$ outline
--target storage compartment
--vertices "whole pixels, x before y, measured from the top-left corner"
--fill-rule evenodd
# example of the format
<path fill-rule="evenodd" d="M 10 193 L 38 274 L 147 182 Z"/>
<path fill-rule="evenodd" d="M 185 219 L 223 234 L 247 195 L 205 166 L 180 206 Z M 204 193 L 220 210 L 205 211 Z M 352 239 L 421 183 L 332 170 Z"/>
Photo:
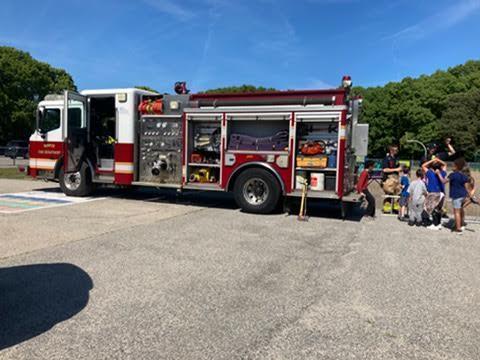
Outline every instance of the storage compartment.
<path fill-rule="evenodd" d="M 308 185 L 309 191 L 335 191 L 336 183 L 336 173 L 333 171 L 326 171 L 318 172 L 318 170 L 310 170 L 306 171 L 302 170 L 297 170 L 295 178 L 295 190 L 302 190 L 304 182 L 306 181 Z"/>
<path fill-rule="evenodd" d="M 289 133 L 289 115 L 275 114 L 256 116 L 250 115 L 227 115 L 228 125 L 228 151 L 288 151 Z"/>
<path fill-rule="evenodd" d="M 314 121 L 310 120 L 297 122 L 296 147 L 295 151 L 296 161 L 296 190 L 300 189 L 298 177 L 304 178 L 308 183 L 310 191 L 335 191 L 335 186 L 337 170 L 338 121 Z"/>
<path fill-rule="evenodd" d="M 297 124 L 296 145 L 297 167 L 333 167 L 328 165 L 336 165 L 336 155 L 338 144 L 338 122 L 298 122 Z M 309 158 L 314 159 L 309 162 Z"/>
<path fill-rule="evenodd" d="M 197 184 L 201 185 L 210 184 L 218 184 L 220 179 L 220 169 L 221 155 L 220 151 L 221 141 L 221 115 L 214 115 L 202 117 L 188 117 L 188 148 L 187 159 L 188 163 L 187 172 L 187 182 L 190 184 Z"/>
<path fill-rule="evenodd" d="M 192 130 L 191 134 L 192 146 L 190 154 L 189 163 L 200 164 L 219 164 L 220 162 L 221 127 L 219 122 L 213 121 L 207 121 L 203 122 L 192 122 L 191 125 Z"/>
<path fill-rule="evenodd" d="M 218 183 L 219 179 L 219 168 L 213 167 L 190 167 L 190 173 L 188 181 L 189 183 L 204 184 L 213 184 Z"/>

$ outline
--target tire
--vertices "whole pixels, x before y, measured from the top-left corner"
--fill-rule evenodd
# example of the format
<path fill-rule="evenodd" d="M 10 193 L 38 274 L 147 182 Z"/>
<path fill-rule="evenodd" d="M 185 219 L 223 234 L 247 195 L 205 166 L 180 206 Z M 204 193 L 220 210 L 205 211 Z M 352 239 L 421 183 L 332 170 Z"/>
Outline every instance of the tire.
<path fill-rule="evenodd" d="M 234 184 L 234 197 L 237 204 L 242 210 L 249 213 L 266 214 L 271 213 L 276 209 L 281 197 L 281 186 L 275 177 L 269 171 L 257 168 L 252 168 L 244 171 L 239 175 Z"/>
<path fill-rule="evenodd" d="M 64 194 L 68 196 L 82 197 L 90 195 L 93 191 L 94 187 L 92 182 L 91 173 L 89 170 L 88 166 L 84 161 L 81 166 L 79 172 L 65 176 L 63 165 L 60 170 L 59 175 L 59 180 L 60 186 Z"/>

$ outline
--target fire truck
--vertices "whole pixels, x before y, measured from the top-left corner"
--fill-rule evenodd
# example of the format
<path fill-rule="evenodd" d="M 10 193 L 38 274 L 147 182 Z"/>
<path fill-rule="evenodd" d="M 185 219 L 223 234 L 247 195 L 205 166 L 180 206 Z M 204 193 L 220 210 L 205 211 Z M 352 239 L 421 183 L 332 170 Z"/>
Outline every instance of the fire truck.
<path fill-rule="evenodd" d="M 239 207 L 245 211 L 255 213 L 271 213 L 286 197 L 301 197 L 308 183 L 307 198 L 335 200 L 340 204 L 357 201 L 358 197 L 354 190 L 357 158 L 365 156 L 368 143 L 368 125 L 357 123 L 361 100 L 350 98 L 351 79 L 344 76 L 341 87 L 329 90 L 275 91 L 252 93 L 190 94 L 183 83 L 176 83 L 176 94 L 159 94 L 134 88 L 120 89 L 85 90 L 80 92 L 66 91 L 60 95 L 48 95 L 38 105 L 36 131 L 30 136 L 30 155 L 28 172 L 32 177 L 58 181 L 63 192 L 69 196 L 89 196 L 98 185 L 174 188 L 179 191 L 194 190 L 232 192 Z"/>

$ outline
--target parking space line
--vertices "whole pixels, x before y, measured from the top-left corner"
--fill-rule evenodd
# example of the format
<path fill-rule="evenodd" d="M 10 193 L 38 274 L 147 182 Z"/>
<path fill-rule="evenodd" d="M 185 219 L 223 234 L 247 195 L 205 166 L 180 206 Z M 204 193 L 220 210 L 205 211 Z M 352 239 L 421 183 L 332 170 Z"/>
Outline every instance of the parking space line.
<path fill-rule="evenodd" d="M 28 191 L 30 192 L 5 194 L 0 194 L 0 213 L 5 214 L 18 213 L 28 211 L 50 208 L 55 207 L 71 205 L 105 199 L 104 197 L 99 198 L 85 197 L 87 198 L 69 197 L 58 191 Z"/>

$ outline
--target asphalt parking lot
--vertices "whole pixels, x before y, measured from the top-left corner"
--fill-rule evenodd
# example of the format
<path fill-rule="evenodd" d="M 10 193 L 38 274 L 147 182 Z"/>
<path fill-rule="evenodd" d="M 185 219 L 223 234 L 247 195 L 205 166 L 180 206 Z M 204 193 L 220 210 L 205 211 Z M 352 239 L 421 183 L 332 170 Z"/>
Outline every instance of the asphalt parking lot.
<path fill-rule="evenodd" d="M 246 214 L 239 211 L 230 197 L 219 194 L 195 193 L 178 198 L 171 192 L 105 190 L 99 193 L 95 201 L 0 215 L 0 359 L 463 359 L 480 359 L 480 225 L 469 224 L 464 236 L 456 236 L 445 229 L 438 232 L 409 227 L 391 217 L 380 217 L 374 222 L 367 222 L 355 213 L 346 221 L 338 219 L 335 209 L 314 205 L 309 222 L 298 222 L 295 216 L 280 214 L 264 216 Z M 48 192 L 54 185 L 41 182 L 0 180 L 0 193 L 17 193 L 37 190 Z"/>

